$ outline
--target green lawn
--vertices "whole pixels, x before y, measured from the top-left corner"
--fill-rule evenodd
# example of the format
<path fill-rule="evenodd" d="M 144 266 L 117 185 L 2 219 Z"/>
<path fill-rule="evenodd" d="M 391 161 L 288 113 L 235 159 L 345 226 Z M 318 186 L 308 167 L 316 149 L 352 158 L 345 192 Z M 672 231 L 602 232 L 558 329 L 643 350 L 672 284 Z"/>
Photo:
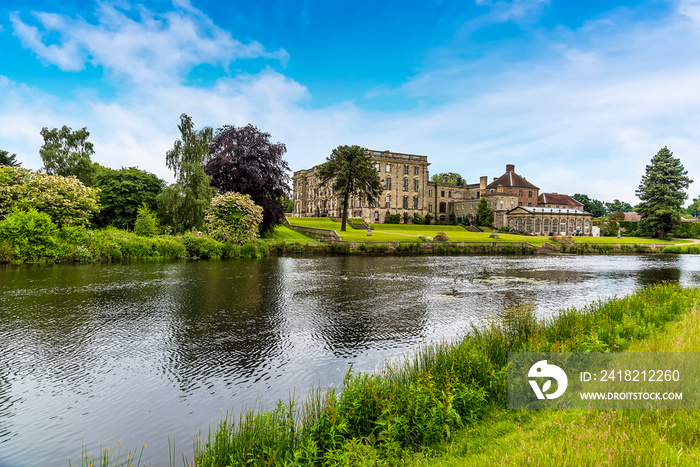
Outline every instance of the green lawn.
<path fill-rule="evenodd" d="M 291 229 L 285 225 L 278 225 L 273 232 L 265 235 L 262 239 L 265 240 L 291 240 L 308 241 L 315 242 L 315 239 L 314 239 L 296 231 Z"/>
<path fill-rule="evenodd" d="M 336 230 L 343 240 L 356 242 L 371 241 L 377 242 L 396 241 L 418 241 L 418 235 L 434 237 L 439 232 L 445 232 L 452 242 L 525 242 L 542 247 L 542 243 L 549 240 L 549 236 L 528 236 L 498 233 L 499 239 L 490 239 L 491 230 L 484 228 L 485 232 L 471 232 L 459 226 L 445 225 L 384 224 L 371 224 L 375 229 L 369 238 L 364 230 L 357 230 L 348 225 L 346 232 L 340 232 L 341 224 L 327 217 L 289 217 L 290 224 L 321 229 Z M 572 241 L 580 243 L 618 243 L 641 244 L 657 244 L 672 245 L 687 242 L 684 240 L 665 241 L 654 239 L 635 237 L 623 237 L 619 240 L 615 237 L 574 237 Z"/>

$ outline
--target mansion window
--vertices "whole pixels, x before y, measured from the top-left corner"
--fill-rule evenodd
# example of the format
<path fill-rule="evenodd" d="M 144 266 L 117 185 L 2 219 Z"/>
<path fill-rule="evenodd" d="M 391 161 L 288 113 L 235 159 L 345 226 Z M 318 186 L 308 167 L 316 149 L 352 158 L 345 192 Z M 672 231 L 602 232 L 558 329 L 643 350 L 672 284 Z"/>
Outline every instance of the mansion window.
<path fill-rule="evenodd" d="M 432 197 L 432 190 L 429 190 L 429 196 Z"/>
<path fill-rule="evenodd" d="M 541 225 L 540 223 L 540 219 L 536 219 L 535 222 L 535 234 L 540 234 L 540 229 Z"/>
<path fill-rule="evenodd" d="M 409 167 L 408 165 L 404 165 L 404 174 L 408 174 L 409 172 Z"/>
<path fill-rule="evenodd" d="M 378 173 L 380 170 L 380 163 L 375 163 L 375 166 Z"/>
<path fill-rule="evenodd" d="M 528 197 L 531 198 L 532 198 L 532 193 L 534 192 L 530 191 L 528 193 Z"/>
<path fill-rule="evenodd" d="M 566 233 L 566 220 L 562 220 L 561 223 L 560 233 L 563 235 L 567 234 Z"/>
<path fill-rule="evenodd" d="M 452 196 L 452 192 L 450 191 L 448 191 L 448 197 L 451 198 Z"/>
<path fill-rule="evenodd" d="M 446 203 L 442 202 L 439 205 L 439 212 L 441 213 L 445 213 L 446 211 Z"/>
<path fill-rule="evenodd" d="M 385 199 L 385 207 L 388 208 L 390 207 L 391 200 L 391 196 L 389 195 L 387 195 Z"/>
<path fill-rule="evenodd" d="M 408 179 L 404 178 L 403 181 L 403 191 L 408 191 Z"/>
<path fill-rule="evenodd" d="M 503 210 L 504 208 L 504 202 L 502 199 L 500 202 L 500 210 Z"/>
<path fill-rule="evenodd" d="M 416 166 L 414 168 L 414 175 L 419 175 L 419 168 L 420 167 Z"/>
<path fill-rule="evenodd" d="M 545 219 L 543 223 L 543 234 L 546 235 L 544 236 L 549 235 L 549 229 L 550 223 L 548 219 Z"/>
<path fill-rule="evenodd" d="M 433 212 L 432 203 L 429 203 L 428 210 L 429 213 L 432 213 Z"/>
<path fill-rule="evenodd" d="M 418 209 L 418 197 L 414 197 L 413 200 L 413 209 L 416 210 Z"/>
<path fill-rule="evenodd" d="M 443 190 L 441 190 L 441 197 L 445 198 L 444 197 L 445 195 L 445 191 Z"/>
<path fill-rule="evenodd" d="M 416 191 L 416 193 L 419 189 L 419 182 L 416 178 L 414 181 L 414 191 Z"/>
<path fill-rule="evenodd" d="M 386 179 L 386 190 L 391 190 L 391 179 L 392 178 L 388 177 Z"/>
<path fill-rule="evenodd" d="M 408 196 L 404 196 L 403 199 L 403 209 L 408 209 Z"/>
<path fill-rule="evenodd" d="M 511 206 L 510 206 L 512 210 L 514 207 L 514 202 L 515 201 L 511 200 Z"/>
<path fill-rule="evenodd" d="M 523 195 L 523 190 L 519 190 L 518 195 L 520 197 L 524 196 Z"/>
<path fill-rule="evenodd" d="M 391 164 L 388 164 L 387 162 L 385 171 L 387 172 L 391 172 Z"/>
<path fill-rule="evenodd" d="M 552 219 L 552 235 L 556 235 L 558 231 L 558 222 L 555 218 L 553 221 Z"/>

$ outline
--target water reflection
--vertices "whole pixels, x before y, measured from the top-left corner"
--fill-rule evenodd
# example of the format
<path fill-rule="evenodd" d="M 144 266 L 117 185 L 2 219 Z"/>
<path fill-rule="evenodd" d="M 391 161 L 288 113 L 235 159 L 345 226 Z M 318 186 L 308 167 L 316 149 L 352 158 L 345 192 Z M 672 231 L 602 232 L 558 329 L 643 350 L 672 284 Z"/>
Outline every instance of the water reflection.
<path fill-rule="evenodd" d="M 100 443 L 147 443 L 149 460 L 158 465 L 167 451 L 167 436 L 173 435 L 183 450 L 189 450 L 191 437 L 225 411 L 261 396 L 269 401 L 287 397 L 291 390 L 303 393 L 310 385 L 338 385 L 351 364 L 358 370 L 370 371 L 428 341 L 461 336 L 473 325 L 513 303 L 533 302 L 543 317 L 559 309 L 630 292 L 641 286 L 664 280 L 695 286 L 700 281 L 700 257 L 620 256 L 515 257 L 341 257 L 275 258 L 258 261 L 207 262 L 26 268 L 0 267 L 0 465 L 66 465 L 69 455 L 74 461 L 83 441 L 96 450 Z"/>

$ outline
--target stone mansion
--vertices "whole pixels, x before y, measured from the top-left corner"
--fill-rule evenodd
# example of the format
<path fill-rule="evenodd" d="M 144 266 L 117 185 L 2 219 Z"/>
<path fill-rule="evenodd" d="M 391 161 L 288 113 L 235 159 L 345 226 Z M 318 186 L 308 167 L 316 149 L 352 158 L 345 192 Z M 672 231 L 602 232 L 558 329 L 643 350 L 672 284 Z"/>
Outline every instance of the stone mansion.
<path fill-rule="evenodd" d="M 448 222 L 452 213 L 457 217 L 476 216 L 478 201 L 483 197 L 494 214 L 494 226 L 499 229 L 507 226 L 511 229 L 537 235 L 592 235 L 592 214 L 584 211 L 582 204 L 567 195 L 554 193 L 541 193 L 539 188 L 516 173 L 514 164 L 507 164 L 503 175 L 496 177 L 489 183 L 487 176 L 481 176 L 479 183 L 458 185 L 446 181 L 434 182 L 430 180 L 428 168 L 429 164 L 427 156 L 369 150 L 384 187 L 379 203 L 369 204 L 351 196 L 348 212 L 349 218 L 361 218 L 367 222 L 381 223 L 389 215 L 406 213 L 412 218 L 415 213 L 425 216 L 429 214 L 438 222 Z M 293 173 L 293 216 L 321 216 L 342 217 L 342 199 L 334 194 L 331 186 L 321 187 L 316 172 L 318 166 Z"/>

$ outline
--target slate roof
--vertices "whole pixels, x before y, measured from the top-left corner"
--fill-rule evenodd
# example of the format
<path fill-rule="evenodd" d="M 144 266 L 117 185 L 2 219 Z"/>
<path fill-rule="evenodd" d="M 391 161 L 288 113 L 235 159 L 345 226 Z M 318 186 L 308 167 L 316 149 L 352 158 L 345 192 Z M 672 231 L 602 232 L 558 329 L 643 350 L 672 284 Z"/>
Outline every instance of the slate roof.
<path fill-rule="evenodd" d="M 592 214 L 579 209 L 567 208 L 538 207 L 523 206 L 517 206 L 506 213 L 510 214 L 519 209 L 525 210 L 531 214 L 555 214 L 559 215 L 563 214 L 578 215 L 585 215 L 592 216 Z"/>
<path fill-rule="evenodd" d="M 530 183 L 520 176 L 513 171 L 508 171 L 500 177 L 486 186 L 486 189 L 496 189 L 500 185 L 504 187 L 512 187 L 534 189 L 538 190 L 538 187 Z"/>
<path fill-rule="evenodd" d="M 538 204 L 551 204 L 569 206 L 576 206 L 583 209 L 583 204 L 569 196 L 565 194 L 549 193 L 541 193 L 538 198 Z"/>

